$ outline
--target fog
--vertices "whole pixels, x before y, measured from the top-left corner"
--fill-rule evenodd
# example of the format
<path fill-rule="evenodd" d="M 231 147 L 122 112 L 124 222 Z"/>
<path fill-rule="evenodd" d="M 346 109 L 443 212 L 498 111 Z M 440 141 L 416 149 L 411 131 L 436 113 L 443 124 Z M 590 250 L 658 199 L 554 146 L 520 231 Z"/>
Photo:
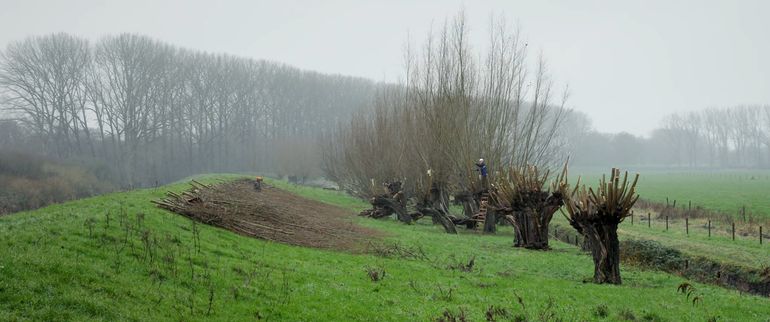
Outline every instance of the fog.
<path fill-rule="evenodd" d="M 281 62 L 304 69 L 395 82 L 403 76 L 403 49 L 408 38 L 417 43 L 431 28 L 436 29 L 449 16 L 464 8 L 472 29 L 471 35 L 474 46 L 485 46 L 489 15 L 502 15 L 518 23 L 533 52 L 542 51 L 558 84 L 569 84 L 571 94 L 567 106 L 589 114 L 596 129 L 603 132 L 627 132 L 648 137 L 669 113 L 746 104 L 770 103 L 770 41 L 769 3 L 765 1 L 641 1 L 637 2 L 575 1 L 377 1 L 325 1 L 321 2 L 287 1 L 79 1 L 2 0 L 0 4 L 0 48 L 28 36 L 65 32 L 94 41 L 103 36 L 125 32 L 141 34 L 186 48 Z"/>
<path fill-rule="evenodd" d="M 770 169 L 770 76 L 768 24 L 761 16 L 770 6 L 755 2 L 609 4 L 560 2 L 337 2 L 312 3 L 290 2 L 193 2 L 3 1 L 0 8 L 0 179 L 18 182 L 19 190 L 39 191 L 35 186 L 74 186 L 66 181 L 86 177 L 68 198 L 113 189 L 95 186 L 97 182 L 127 188 L 172 182 L 191 175 L 218 172 L 257 173 L 301 179 L 323 177 L 360 192 L 374 180 L 428 177 L 408 188 L 416 191 L 440 178 L 447 185 L 466 181 L 469 162 L 483 157 L 495 168 L 529 164 L 552 168 L 570 158 L 570 165 L 703 169 Z"/>

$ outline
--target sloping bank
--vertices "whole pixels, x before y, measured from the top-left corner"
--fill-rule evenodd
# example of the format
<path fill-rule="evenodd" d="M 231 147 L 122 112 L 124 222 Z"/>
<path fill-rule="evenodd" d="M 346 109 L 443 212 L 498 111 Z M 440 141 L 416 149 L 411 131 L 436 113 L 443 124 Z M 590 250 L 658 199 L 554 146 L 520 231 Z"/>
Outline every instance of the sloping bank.
<path fill-rule="evenodd" d="M 633 265 L 660 270 L 682 276 L 689 279 L 736 289 L 748 293 L 765 296 L 770 296 L 770 266 L 760 270 L 722 263 L 703 257 L 697 257 L 689 256 L 673 248 L 667 247 L 655 241 L 643 240 L 623 240 L 621 244 L 621 258 L 623 262 Z"/>
<path fill-rule="evenodd" d="M 703 283 L 708 283 L 752 294 L 770 297 L 770 266 L 763 269 L 755 269 L 731 264 L 723 263 L 704 257 L 687 255 L 676 249 L 665 246 L 658 242 L 649 240 L 628 239 L 620 242 L 621 259 L 623 263 L 649 269 L 658 270 L 677 275 Z M 573 229 L 557 225 L 553 225 L 555 229 L 551 233 L 551 237 L 566 243 L 576 245 L 585 251 L 589 250 L 584 243 L 583 238 L 578 236 Z"/>

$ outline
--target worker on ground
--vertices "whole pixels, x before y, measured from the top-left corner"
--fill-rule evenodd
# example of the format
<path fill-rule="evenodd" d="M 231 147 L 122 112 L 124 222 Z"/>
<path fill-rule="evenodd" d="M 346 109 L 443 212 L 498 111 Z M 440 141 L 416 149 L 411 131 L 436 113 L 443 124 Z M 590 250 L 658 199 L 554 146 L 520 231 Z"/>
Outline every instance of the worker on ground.
<path fill-rule="evenodd" d="M 254 187 L 256 191 L 261 191 L 263 179 L 263 177 L 259 176 L 258 175 L 255 179 L 254 183 Z"/>

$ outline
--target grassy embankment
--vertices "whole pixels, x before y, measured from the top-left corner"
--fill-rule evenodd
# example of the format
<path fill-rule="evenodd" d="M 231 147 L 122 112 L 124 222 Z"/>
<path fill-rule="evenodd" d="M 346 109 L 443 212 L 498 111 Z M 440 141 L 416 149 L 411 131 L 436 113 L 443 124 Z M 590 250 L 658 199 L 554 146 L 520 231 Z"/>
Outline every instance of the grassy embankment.
<path fill-rule="evenodd" d="M 439 228 L 426 224 L 410 225 L 351 217 L 354 222 L 386 232 L 380 243 L 386 246 L 395 244 L 414 250 L 419 246 L 428 258 L 383 257 L 370 254 L 355 254 L 297 247 L 243 237 L 217 228 L 192 223 L 189 219 L 155 208 L 149 201 L 161 197 L 166 189 L 181 191 L 187 187 L 182 182 L 158 189 L 146 189 L 79 200 L 0 218 L 0 316 L 7 320 L 255 320 L 431 320 L 448 311 L 456 315 L 462 310 L 473 321 L 483 320 L 491 305 L 500 321 L 504 310 L 511 320 L 520 315 L 530 320 L 615 320 L 633 317 L 638 320 L 703 321 L 719 316 L 719 320 L 766 321 L 770 318 L 770 300 L 716 287 L 694 283 L 701 301 L 696 304 L 676 290 L 683 279 L 668 274 L 623 267 L 623 286 L 599 285 L 581 282 L 592 275 L 591 259 L 572 246 L 555 241 L 551 252 L 539 252 L 511 248 L 511 234 L 488 236 L 472 233 L 445 235 Z M 357 210 L 367 207 L 364 203 L 341 193 L 269 181 L 306 197 Z M 367 269 L 385 270 L 385 278 L 374 283 L 367 274 Z M 452 268 L 475 257 L 475 264 L 469 272 Z M 233 176 L 207 176 L 201 180 L 211 182 Z"/>

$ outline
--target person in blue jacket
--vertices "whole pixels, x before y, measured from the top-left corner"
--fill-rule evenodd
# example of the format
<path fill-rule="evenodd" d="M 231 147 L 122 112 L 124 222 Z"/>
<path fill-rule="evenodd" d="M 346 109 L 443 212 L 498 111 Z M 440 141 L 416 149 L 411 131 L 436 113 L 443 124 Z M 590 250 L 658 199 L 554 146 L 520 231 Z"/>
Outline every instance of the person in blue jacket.
<path fill-rule="evenodd" d="M 486 190 L 487 188 L 487 179 L 488 171 L 487 167 L 483 158 L 480 158 L 476 164 L 477 168 L 477 170 L 480 174 L 481 180 L 482 189 Z"/>

